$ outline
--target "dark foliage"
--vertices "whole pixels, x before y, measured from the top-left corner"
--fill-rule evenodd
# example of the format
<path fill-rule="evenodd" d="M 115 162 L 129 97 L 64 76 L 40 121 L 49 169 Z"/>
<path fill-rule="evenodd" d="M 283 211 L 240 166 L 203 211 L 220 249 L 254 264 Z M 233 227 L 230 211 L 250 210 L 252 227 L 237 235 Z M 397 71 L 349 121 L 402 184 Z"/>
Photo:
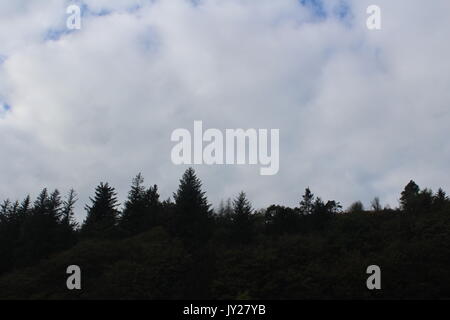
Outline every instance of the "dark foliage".
<path fill-rule="evenodd" d="M 90 199 L 93 204 L 90 206 L 86 205 L 87 216 L 81 230 L 82 236 L 87 237 L 113 237 L 116 231 L 116 227 L 119 215 L 119 211 L 117 209 L 118 205 L 115 189 L 107 183 L 102 183 L 95 189 L 95 197 Z"/>
<path fill-rule="evenodd" d="M 45 188 L 33 203 L 28 196 L 21 202 L 4 201 L 0 208 L 0 298 L 7 299 L 206 299 L 332 299 L 393 299 L 450 298 L 450 200 L 441 188 L 435 193 L 428 189 L 421 190 L 414 181 L 409 182 L 400 196 L 400 207 L 396 209 L 382 208 L 378 197 L 372 201 L 370 210 L 365 210 L 362 202 L 356 201 L 344 213 L 339 202 L 317 198 L 308 187 L 295 209 L 275 204 L 263 210 L 254 210 L 244 191 L 222 204 L 217 211 L 212 210 L 201 184 L 193 169 L 187 169 L 172 200 L 159 200 L 157 185 L 146 188 L 141 173 L 134 178 L 126 201 L 120 212 L 115 189 L 103 182 L 96 189 L 90 205 L 86 206 L 87 217 L 79 228 L 73 217 L 77 194 L 72 190 L 64 200 L 56 190 L 50 194 Z M 382 290 L 369 291 L 366 287 L 366 267 L 375 264 L 382 268 Z M 82 270 L 82 290 L 68 290 L 65 285 L 67 265 L 79 265 Z"/>

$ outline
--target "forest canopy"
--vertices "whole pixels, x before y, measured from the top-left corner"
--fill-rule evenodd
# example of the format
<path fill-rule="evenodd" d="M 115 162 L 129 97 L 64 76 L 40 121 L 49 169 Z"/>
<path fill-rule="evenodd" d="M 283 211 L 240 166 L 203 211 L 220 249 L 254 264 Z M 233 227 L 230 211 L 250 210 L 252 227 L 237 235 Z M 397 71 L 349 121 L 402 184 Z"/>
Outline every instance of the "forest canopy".
<path fill-rule="evenodd" d="M 35 200 L 27 196 L 21 201 L 4 200 L 0 208 L 0 298 L 5 299 L 277 299 L 321 299 L 450 298 L 450 200 L 443 190 L 422 189 L 411 180 L 400 194 L 400 206 L 396 208 L 383 207 L 376 197 L 368 209 L 358 200 L 344 210 L 338 201 L 322 199 L 307 188 L 303 193 L 299 192 L 298 206 L 292 208 L 280 205 L 273 205 L 256 211 L 244 191 L 213 209 L 194 170 L 190 167 L 180 179 L 178 188 L 171 199 L 161 201 L 157 185 L 146 186 L 142 175 L 138 174 L 132 181 L 127 199 L 120 210 L 115 187 L 100 182 L 86 207 L 87 218 L 80 224 L 74 220 L 74 209 L 78 199 L 73 189 L 66 195 L 43 189 Z M 366 285 L 366 267 L 374 264 L 380 266 L 383 276 L 383 290 L 368 291 Z M 71 291 L 66 288 L 66 267 L 80 265 L 83 275 L 83 289 Z"/>

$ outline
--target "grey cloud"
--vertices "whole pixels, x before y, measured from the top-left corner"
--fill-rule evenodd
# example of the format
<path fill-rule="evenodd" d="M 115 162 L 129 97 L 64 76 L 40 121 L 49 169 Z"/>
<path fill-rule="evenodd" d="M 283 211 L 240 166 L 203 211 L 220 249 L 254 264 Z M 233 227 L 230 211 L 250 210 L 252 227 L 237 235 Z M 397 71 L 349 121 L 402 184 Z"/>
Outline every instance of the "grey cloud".
<path fill-rule="evenodd" d="M 193 120 L 203 120 L 205 126 L 217 128 L 281 128 L 280 173 L 272 177 L 259 176 L 258 167 L 200 166 L 196 168 L 213 203 L 245 189 L 257 208 L 276 203 L 296 205 L 304 188 L 308 186 L 321 196 L 342 201 L 346 205 L 359 198 L 367 204 L 375 195 L 395 207 L 400 189 L 413 177 L 422 186 L 450 188 L 450 182 L 445 179 L 450 151 L 448 139 L 450 61 L 448 1 L 378 1 L 383 13 L 383 30 L 372 32 L 365 28 L 367 1 L 347 1 L 352 14 L 345 22 L 334 16 L 317 20 L 308 9 L 293 1 L 204 1 L 196 6 L 187 1 L 111 1 L 89 0 L 84 3 L 93 11 L 109 10 L 109 15 L 83 17 L 83 28 L 54 40 L 43 40 L 42 35 L 63 21 L 65 12 L 63 2 L 12 2 L 0 5 L 0 53 L 8 57 L 0 66 L 0 96 L 13 107 L 0 121 L 2 159 L 0 197 L 18 198 L 45 186 L 67 189 L 74 187 L 80 195 L 79 218 L 83 215 L 81 208 L 98 182 L 108 180 L 125 197 L 132 176 L 141 170 L 149 184 L 158 183 L 164 198 L 171 196 L 184 169 L 170 162 L 170 133 L 177 128 L 192 128 Z M 330 10 L 340 1 L 325 1 L 326 9 Z"/>

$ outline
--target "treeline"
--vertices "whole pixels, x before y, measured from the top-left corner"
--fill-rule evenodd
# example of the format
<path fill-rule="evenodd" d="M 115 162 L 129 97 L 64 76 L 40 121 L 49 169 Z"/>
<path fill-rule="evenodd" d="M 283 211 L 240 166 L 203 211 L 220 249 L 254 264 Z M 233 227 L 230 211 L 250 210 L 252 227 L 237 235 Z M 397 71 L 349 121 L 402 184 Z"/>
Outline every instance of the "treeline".
<path fill-rule="evenodd" d="M 411 180 L 400 194 L 400 208 L 383 208 L 376 197 L 367 211 L 361 202 L 355 202 L 346 210 L 335 200 L 323 201 L 307 188 L 295 208 L 274 205 L 262 210 L 254 210 L 244 191 L 213 210 L 194 171 L 191 167 L 184 174 L 172 200 L 161 201 L 157 186 L 146 187 L 141 173 L 134 178 L 126 201 L 120 211 L 115 189 L 107 183 L 100 183 L 86 208 L 87 216 L 80 226 L 73 217 L 77 194 L 72 190 L 64 197 L 56 190 L 50 193 L 45 188 L 33 202 L 28 195 L 22 202 L 4 201 L 0 209 L 0 298 L 110 298 L 114 299 L 253 298 L 271 299 L 334 298 L 450 298 L 450 200 L 441 188 L 435 193 L 428 189 L 421 189 Z M 83 271 L 83 290 L 70 292 L 65 286 L 65 268 L 73 264 L 80 265 Z M 367 290 L 365 268 L 374 263 L 383 269 L 383 290 L 372 292 Z"/>

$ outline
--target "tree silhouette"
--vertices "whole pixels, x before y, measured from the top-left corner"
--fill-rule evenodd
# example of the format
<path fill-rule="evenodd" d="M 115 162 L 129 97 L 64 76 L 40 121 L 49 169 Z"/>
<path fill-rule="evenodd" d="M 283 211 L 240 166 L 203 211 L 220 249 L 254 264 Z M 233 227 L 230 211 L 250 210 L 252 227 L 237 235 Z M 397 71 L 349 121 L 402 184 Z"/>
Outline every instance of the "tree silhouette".
<path fill-rule="evenodd" d="M 197 177 L 193 168 L 188 168 L 182 176 L 177 192 L 173 195 L 175 202 L 175 210 L 174 229 L 177 234 L 182 237 L 191 239 L 195 241 L 205 241 L 210 234 L 211 220 L 211 215 L 210 204 L 209 204 L 204 191 L 202 191 L 202 183 Z"/>
<path fill-rule="evenodd" d="M 74 208 L 76 203 L 78 199 L 76 193 L 72 188 L 67 195 L 67 199 L 63 202 L 62 215 L 62 223 L 68 226 L 72 229 L 75 229 L 78 225 L 74 218 Z"/>
<path fill-rule="evenodd" d="M 433 201 L 433 206 L 434 206 L 436 210 L 441 210 L 443 209 L 450 204 L 450 201 L 444 190 L 441 188 L 440 187 L 435 195 L 434 194 Z"/>
<path fill-rule="evenodd" d="M 333 201 L 335 200 L 329 200 L 325 204 L 319 196 L 314 202 L 313 209 L 313 214 L 326 216 L 328 215 L 340 213 L 342 209 L 342 207 L 339 202 Z"/>
<path fill-rule="evenodd" d="M 10 200 L 5 200 L 0 206 L 0 274 L 11 269 L 13 265 L 14 254 L 14 250 L 15 242 L 17 241 L 20 234 L 21 223 L 19 221 L 19 217 L 18 212 L 17 203 L 12 204 Z"/>
<path fill-rule="evenodd" d="M 161 224 L 159 214 L 161 206 L 158 192 L 156 185 L 147 189 L 143 186 L 144 180 L 140 172 L 133 180 L 131 188 L 129 192 L 127 202 L 126 200 L 120 221 L 121 228 L 129 235 L 137 234 L 149 229 L 154 226 Z"/>
<path fill-rule="evenodd" d="M 356 213 L 365 211 L 364 210 L 364 206 L 362 202 L 361 201 L 357 201 L 353 203 L 352 203 L 348 209 L 347 208 L 347 212 L 352 213 Z"/>
<path fill-rule="evenodd" d="M 81 230 L 83 235 L 90 237 L 102 237 L 104 236 L 109 237 L 113 236 L 118 218 L 119 211 L 117 209 L 118 205 L 117 196 L 114 188 L 110 187 L 108 183 L 101 183 L 96 187 L 94 199 L 90 198 L 91 204 L 90 206 L 86 205 L 87 215 Z"/>
<path fill-rule="evenodd" d="M 253 210 L 251 204 L 247 198 L 245 193 L 242 190 L 233 202 L 233 209 L 231 217 L 233 230 L 232 237 L 238 242 L 247 242 L 251 240 L 253 236 L 253 226 L 254 218 L 252 215 Z"/>
<path fill-rule="evenodd" d="M 55 190 L 49 195 L 47 189 L 43 189 L 37 198 L 32 208 L 30 208 L 30 200 L 28 196 L 18 208 L 18 212 L 21 217 L 22 223 L 16 249 L 14 255 L 15 264 L 21 266 L 29 265 L 58 251 L 69 247 L 73 239 L 73 226 L 64 224 L 63 209 L 63 204 L 59 191 Z"/>
<path fill-rule="evenodd" d="M 401 194 L 400 201 L 401 209 L 408 212 L 414 212 L 417 208 L 418 204 L 418 200 L 420 189 L 418 185 L 412 180 L 410 180 L 410 181 L 405 187 Z"/>
<path fill-rule="evenodd" d="M 306 215 L 308 214 L 312 214 L 314 209 L 314 195 L 309 188 L 305 188 L 305 192 L 303 196 L 302 195 L 302 199 L 300 202 L 300 206 L 299 208 L 301 213 Z"/>
<path fill-rule="evenodd" d="M 382 206 L 380 202 L 380 199 L 377 197 L 375 197 L 371 202 L 371 208 L 376 212 L 380 212 L 382 210 Z"/>
<path fill-rule="evenodd" d="M 274 234 L 277 235 L 288 233 L 293 233 L 297 231 L 300 223 L 300 218 L 299 211 L 288 207 L 276 205 L 273 205 L 265 210 L 264 221 L 267 232 L 272 235 Z"/>
<path fill-rule="evenodd" d="M 61 228 L 60 242 L 66 247 L 70 247 L 76 243 L 76 229 L 78 228 L 78 224 L 74 217 L 74 210 L 76 202 L 78 201 L 76 193 L 72 188 L 68 193 L 66 199 L 62 202 L 61 217 Z"/>
<path fill-rule="evenodd" d="M 87 209 L 87 217 L 79 231 L 74 216 L 77 197 L 72 189 L 63 200 L 58 189 L 49 194 L 47 189 L 42 190 L 34 202 L 27 196 L 22 202 L 5 200 L 0 205 L 0 299 L 54 298 L 59 299 L 228 299 L 242 298 L 263 299 L 401 299 L 450 299 L 450 201 L 444 190 L 421 189 L 411 180 L 401 194 L 400 208 L 382 208 L 377 197 L 371 204 L 376 213 L 364 210 L 361 202 L 355 202 L 343 213 L 341 204 L 334 200 L 323 201 L 307 188 L 298 207 L 273 205 L 255 211 L 244 192 L 220 206 L 217 214 L 213 214 L 200 180 L 191 167 L 183 175 L 173 200 L 160 201 L 157 186 L 146 188 L 141 174 L 134 178 L 122 211 L 119 212 L 116 191 L 107 184 L 99 183 Z M 366 280 L 365 268 L 376 261 L 383 265 L 384 279 L 390 285 L 377 292 L 368 292 L 364 284 Z M 84 290 L 70 291 L 64 285 L 66 266 L 80 262 L 86 270 L 83 275 Z"/>

